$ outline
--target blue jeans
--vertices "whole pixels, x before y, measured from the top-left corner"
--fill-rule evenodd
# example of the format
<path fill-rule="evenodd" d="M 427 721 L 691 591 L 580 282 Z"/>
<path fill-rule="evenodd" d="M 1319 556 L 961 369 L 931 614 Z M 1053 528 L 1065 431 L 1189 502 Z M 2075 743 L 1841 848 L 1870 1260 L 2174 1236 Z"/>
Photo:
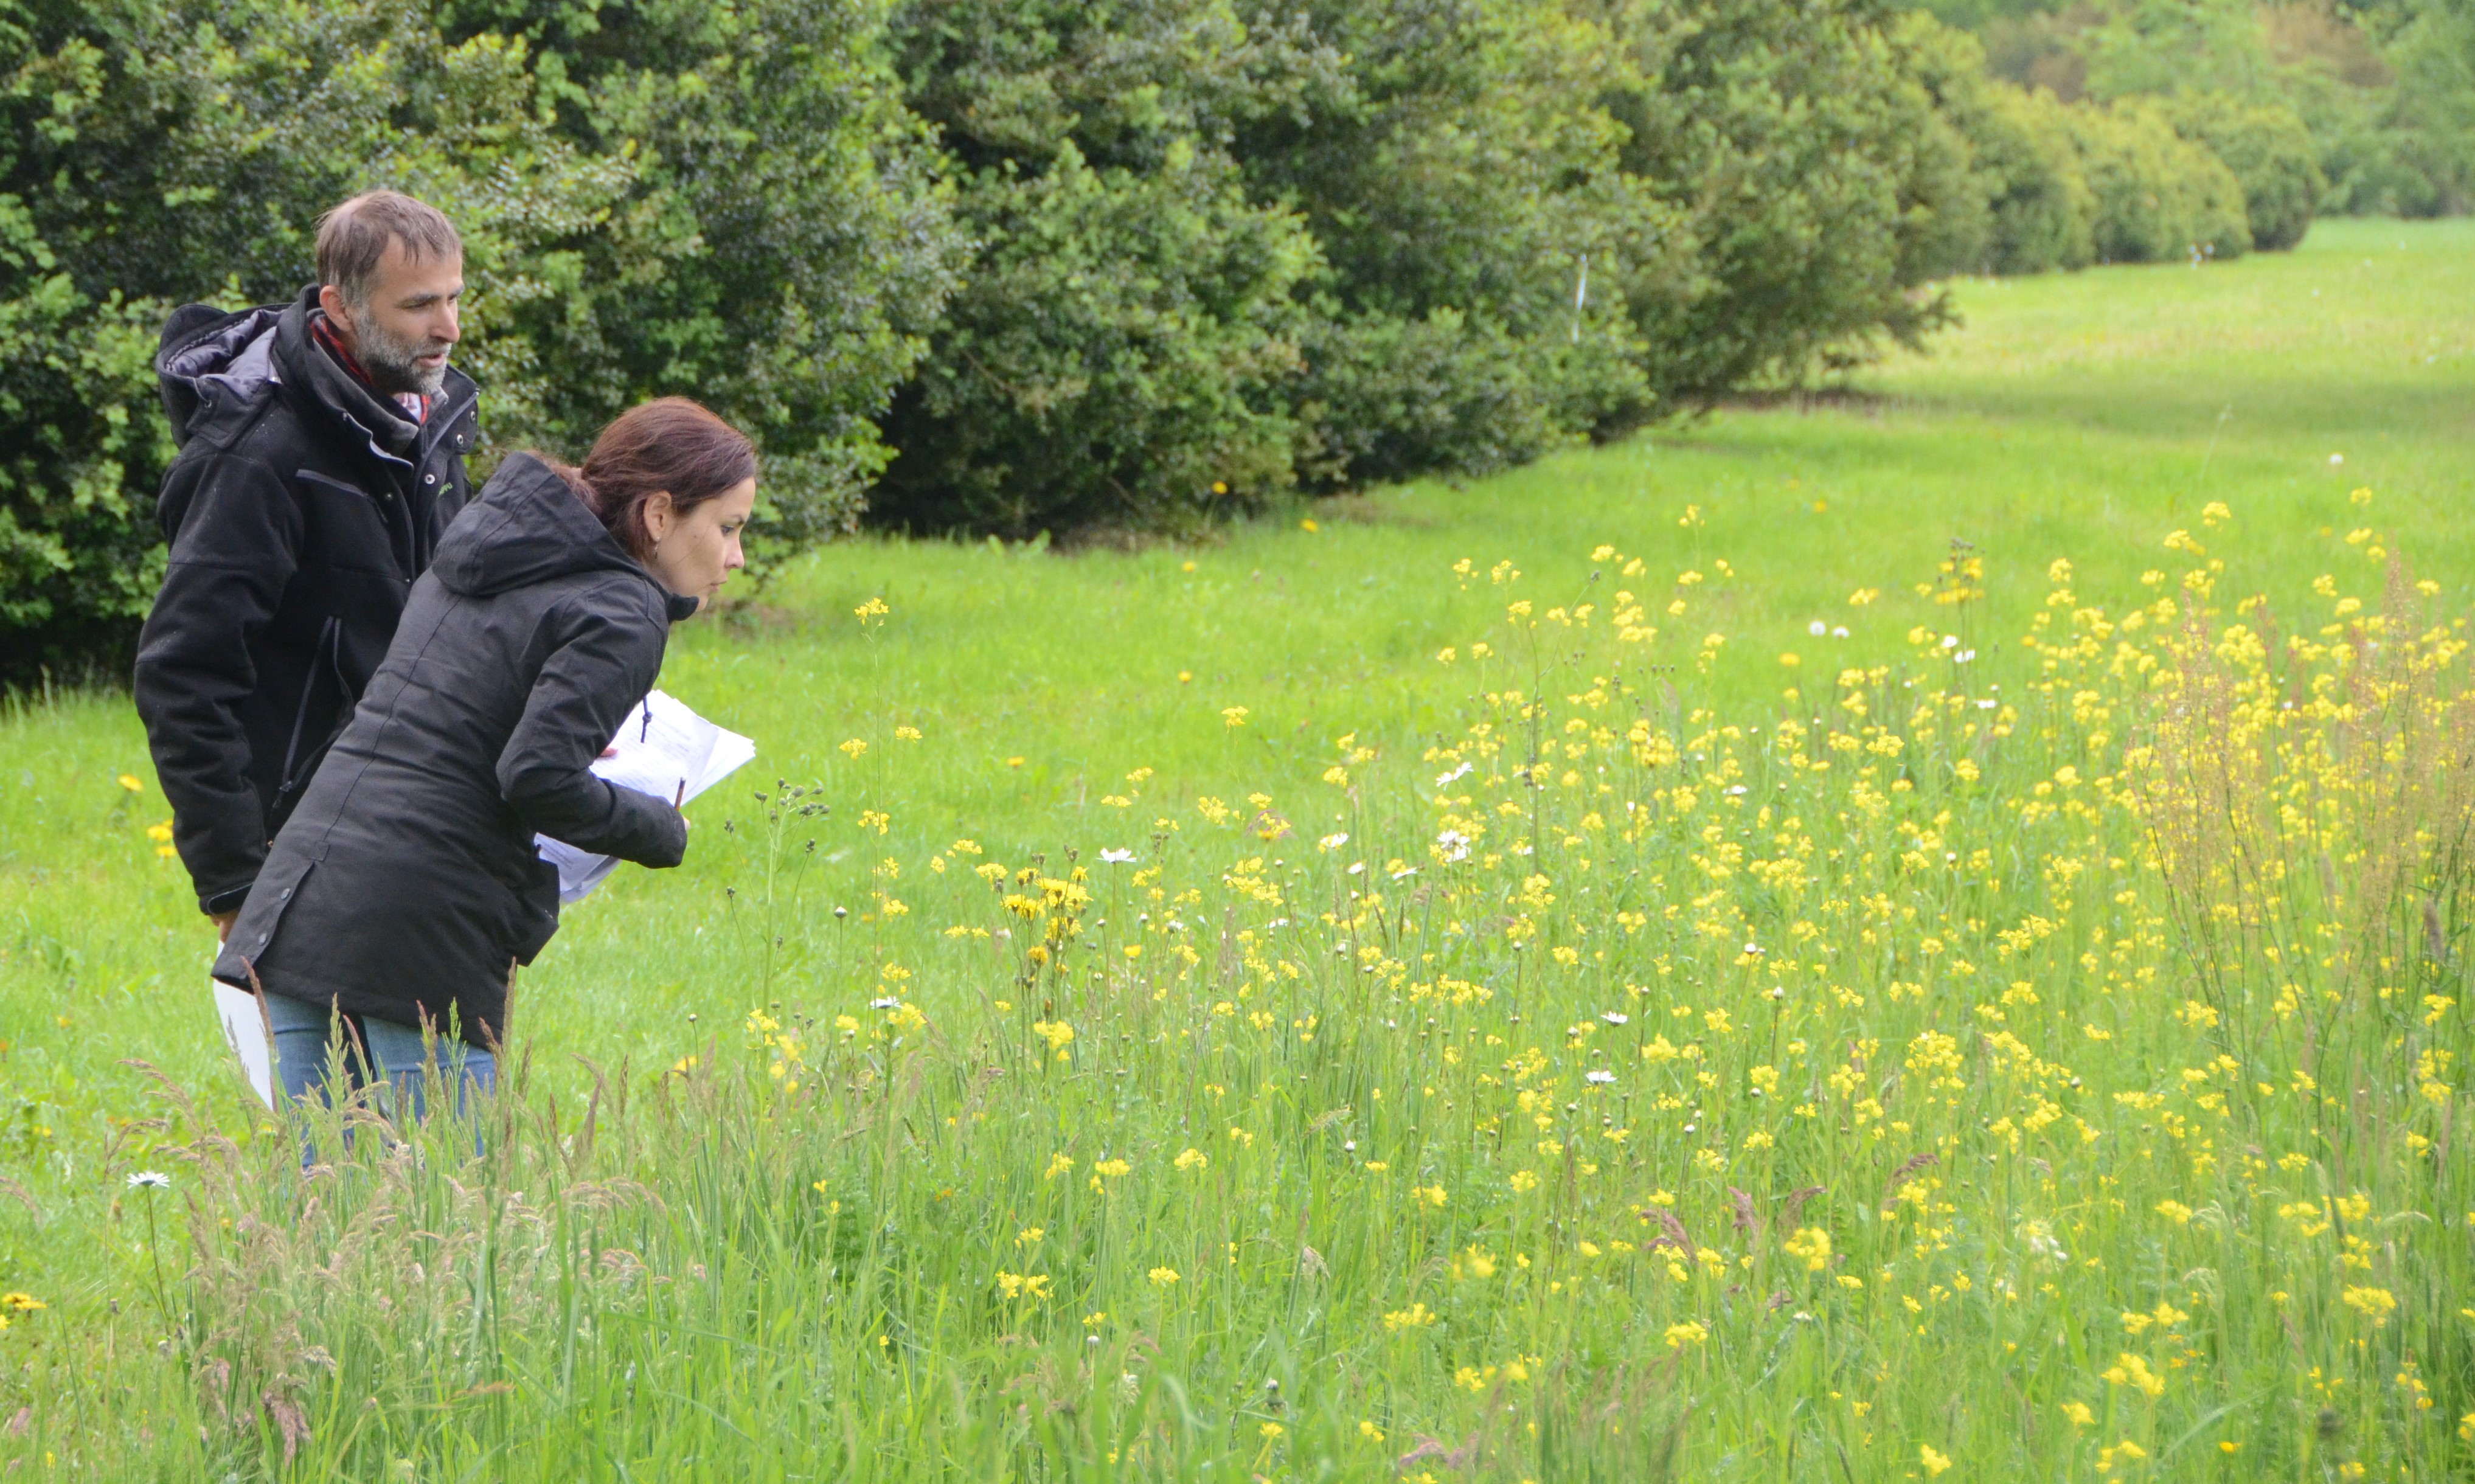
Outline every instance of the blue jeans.
<path fill-rule="evenodd" d="M 287 1101 L 327 1101 L 332 1088 L 350 1092 L 383 1079 L 388 1085 L 380 1092 L 380 1111 L 400 1123 L 426 1118 L 427 1074 L 433 1061 L 438 1074 L 454 1089 L 454 1115 L 470 1117 L 478 1099 L 494 1090 L 496 1066 L 493 1055 L 434 1029 L 427 1045 L 421 1028 L 364 1016 L 337 1015 L 331 1009 L 271 994 L 264 996 L 277 1058 L 276 1080 Z M 331 1062 L 330 1050 L 340 1051 L 340 1065 Z"/>

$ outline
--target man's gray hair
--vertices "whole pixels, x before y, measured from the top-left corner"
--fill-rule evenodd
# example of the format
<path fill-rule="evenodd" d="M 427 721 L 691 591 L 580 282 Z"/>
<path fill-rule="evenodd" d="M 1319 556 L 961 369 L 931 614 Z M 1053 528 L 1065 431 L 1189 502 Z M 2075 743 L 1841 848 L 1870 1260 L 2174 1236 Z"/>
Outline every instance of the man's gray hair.
<path fill-rule="evenodd" d="M 361 193 L 336 206 L 321 218 L 316 240 L 316 265 L 321 284 L 332 286 L 352 304 L 364 304 L 375 288 L 378 269 L 390 241 L 402 243 L 405 257 L 415 264 L 462 255 L 462 242 L 455 229 L 438 209 L 400 192 L 382 189 Z"/>

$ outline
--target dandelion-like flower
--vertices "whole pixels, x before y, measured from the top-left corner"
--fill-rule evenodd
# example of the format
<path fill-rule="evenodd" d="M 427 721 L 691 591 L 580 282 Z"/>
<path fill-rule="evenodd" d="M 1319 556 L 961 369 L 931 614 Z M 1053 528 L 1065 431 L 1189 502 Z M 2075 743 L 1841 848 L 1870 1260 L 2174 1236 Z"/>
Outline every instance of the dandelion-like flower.
<path fill-rule="evenodd" d="M 1335 850 L 1347 843 L 1350 837 L 1345 833 L 1335 833 L 1320 839 L 1318 842 L 1320 848 L 1325 851 Z"/>
<path fill-rule="evenodd" d="M 140 1171 L 130 1175 L 127 1179 L 128 1187 L 134 1189 L 167 1189 L 171 1183 L 169 1176 L 158 1171 Z"/>
<path fill-rule="evenodd" d="M 1808 633 L 1814 637 L 1825 637 L 1828 630 L 1828 626 L 1826 621 L 1818 619 L 1808 624 Z"/>
<path fill-rule="evenodd" d="M 1440 832 L 1435 840 L 1435 848 L 1441 859 L 1447 863 L 1456 863 L 1466 859 L 1470 853 L 1471 838 L 1458 831 L 1447 829 Z"/>

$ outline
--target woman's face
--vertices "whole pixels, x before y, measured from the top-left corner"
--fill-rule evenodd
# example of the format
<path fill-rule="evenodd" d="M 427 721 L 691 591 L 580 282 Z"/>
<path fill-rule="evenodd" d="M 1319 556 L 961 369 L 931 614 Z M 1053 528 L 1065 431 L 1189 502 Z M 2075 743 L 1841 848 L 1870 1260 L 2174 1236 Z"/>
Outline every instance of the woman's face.
<path fill-rule="evenodd" d="M 745 566 L 740 533 L 752 513 L 756 485 L 752 476 L 715 498 L 679 513 L 667 492 L 655 492 L 644 504 L 645 526 L 654 545 L 645 563 L 655 577 L 673 592 L 710 604 L 731 572 Z"/>

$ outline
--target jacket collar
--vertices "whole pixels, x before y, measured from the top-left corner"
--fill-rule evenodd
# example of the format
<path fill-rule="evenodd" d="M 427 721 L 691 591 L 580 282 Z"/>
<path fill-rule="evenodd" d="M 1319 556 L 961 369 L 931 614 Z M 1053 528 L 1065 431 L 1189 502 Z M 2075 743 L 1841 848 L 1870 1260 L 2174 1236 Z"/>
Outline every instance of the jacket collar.
<path fill-rule="evenodd" d="M 283 310 L 278 322 L 273 355 L 282 379 L 296 387 L 307 401 L 365 447 L 379 462 L 408 471 L 427 458 L 438 439 L 463 420 L 478 398 L 478 387 L 461 372 L 452 366 L 429 419 L 418 425 L 395 408 L 315 342 L 312 316 L 318 314 L 318 286 L 310 285 Z"/>

